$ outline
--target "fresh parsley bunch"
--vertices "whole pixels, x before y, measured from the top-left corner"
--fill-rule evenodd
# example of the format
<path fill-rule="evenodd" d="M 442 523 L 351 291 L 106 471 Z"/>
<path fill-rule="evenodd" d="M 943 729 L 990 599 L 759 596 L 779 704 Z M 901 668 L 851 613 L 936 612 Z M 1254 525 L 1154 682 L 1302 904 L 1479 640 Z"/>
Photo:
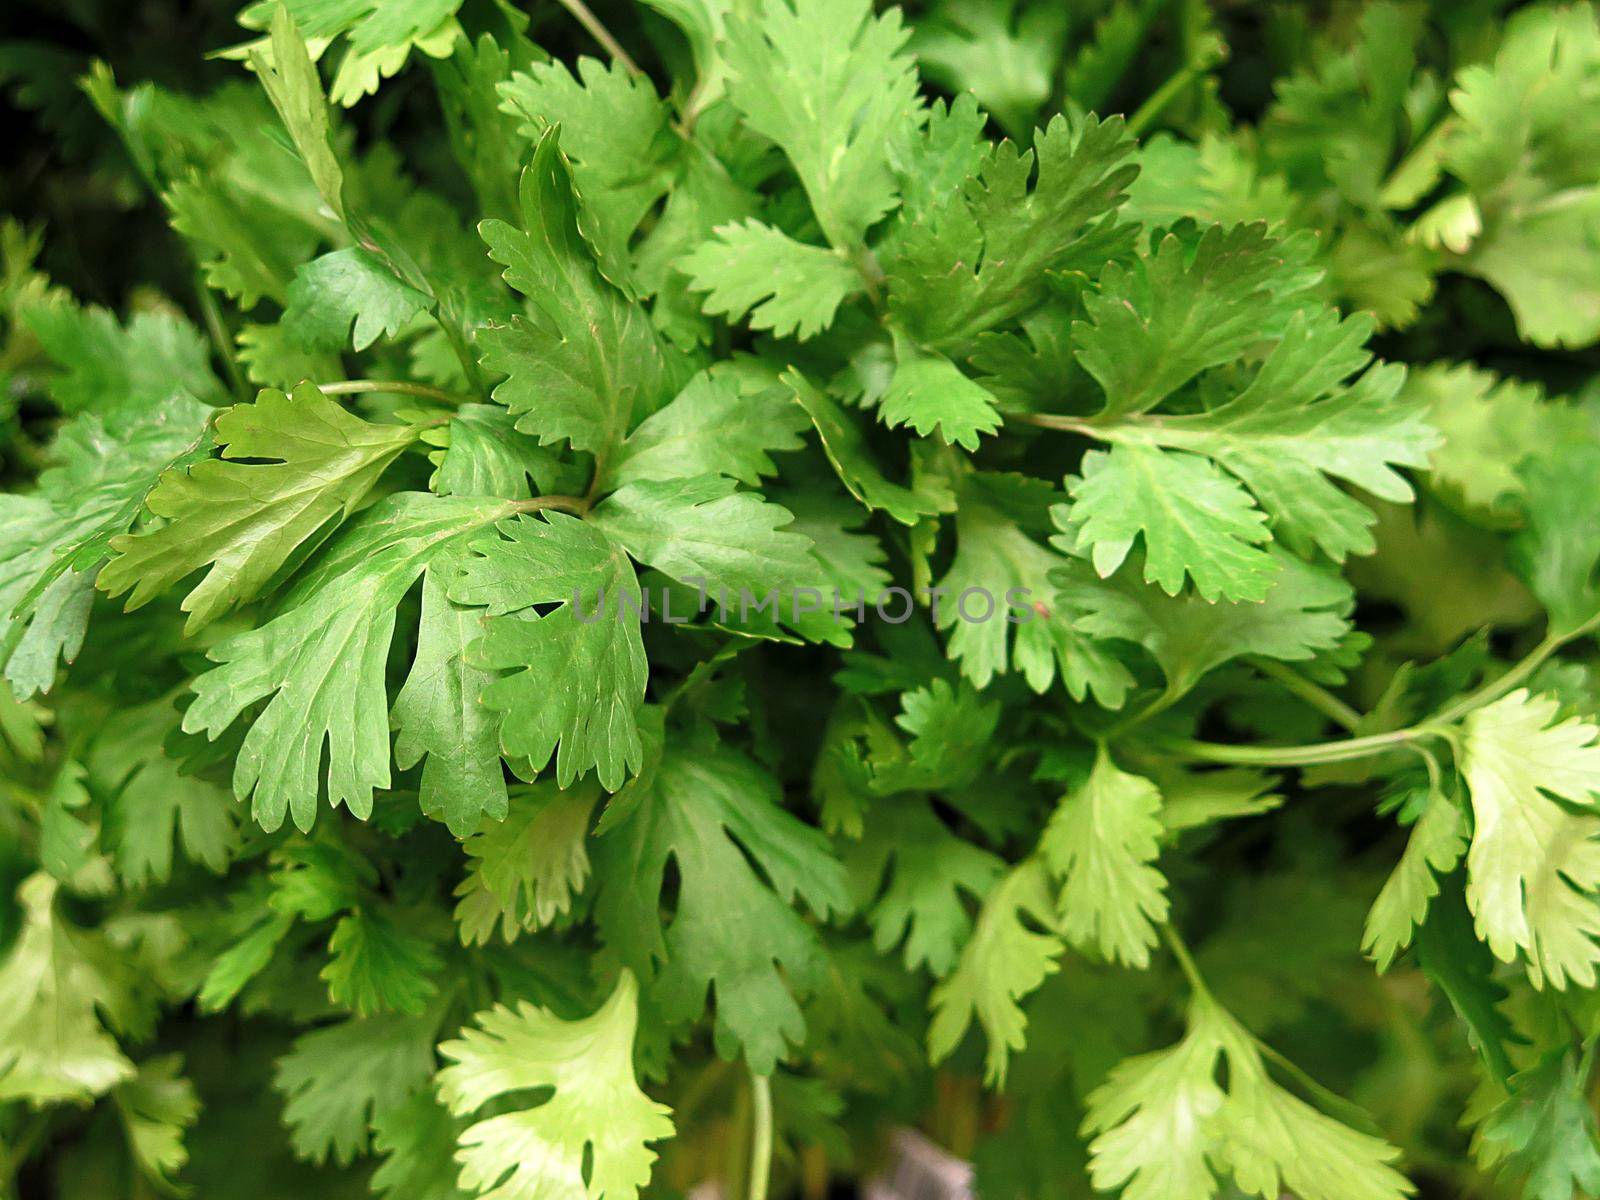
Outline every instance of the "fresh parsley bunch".
<path fill-rule="evenodd" d="M 135 276 L 125 316 L 77 300 L 41 267 L 56 230 L 0 226 L 0 894 L 0 1186 L 22 1195 L 634 1200 L 719 1181 L 728 1197 L 805 1196 L 871 1177 L 894 1127 L 912 1123 L 975 1164 L 985 1200 L 1576 1196 L 1600 1194 L 1594 1070 L 1600 954 L 1600 358 L 1600 25 L 1594 4 L 1375 3 L 1262 13 L 1200 0 L 943 0 L 907 14 L 863 0 L 681 0 L 521 6 L 498 0 L 268 0 L 245 8 L 223 83 L 190 93 L 87 68 L 79 95 L 51 85 L 69 51 L 8 43 L 0 73 L 61 138 L 61 179 L 159 200 L 182 293 L 165 299 Z M 76 123 L 91 105 L 112 142 Z"/>

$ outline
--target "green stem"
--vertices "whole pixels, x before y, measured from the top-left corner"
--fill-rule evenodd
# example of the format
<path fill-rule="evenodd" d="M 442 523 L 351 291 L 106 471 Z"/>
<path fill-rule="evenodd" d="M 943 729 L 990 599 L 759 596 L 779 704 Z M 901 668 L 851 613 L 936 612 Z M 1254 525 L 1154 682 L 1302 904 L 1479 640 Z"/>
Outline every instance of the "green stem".
<path fill-rule="evenodd" d="M 1100 736 L 1102 741 L 1112 741 L 1122 736 L 1130 730 L 1150 720 L 1173 706 L 1187 694 L 1187 689 L 1178 688 L 1169 683 L 1151 702 L 1139 710 L 1116 722 Z"/>
<path fill-rule="evenodd" d="M 1088 419 L 1060 414 L 1040 413 L 1007 413 L 1007 419 L 1021 423 L 1058 431 L 1069 432 L 1097 440 L 1108 440 L 1104 431 Z"/>
<path fill-rule="evenodd" d="M 1189 60 L 1153 92 L 1127 121 L 1126 129 L 1130 136 L 1138 137 L 1158 119 L 1164 110 L 1198 79 L 1220 61 L 1224 52 L 1219 42 L 1207 39 L 1190 51 Z"/>
<path fill-rule="evenodd" d="M 1211 1000 L 1211 994 L 1186 944 L 1173 926 L 1169 923 L 1159 927 L 1162 935 L 1194 993 L 1200 997 Z"/>
<path fill-rule="evenodd" d="M 693 137 L 694 130 L 702 111 L 706 105 L 709 93 L 708 78 L 702 72 L 688 95 L 682 108 L 677 128 L 678 133 L 687 140 Z"/>
<path fill-rule="evenodd" d="M 610 448 L 609 445 L 596 451 L 594 457 L 594 467 L 592 476 L 583 498 L 586 507 L 592 507 L 598 500 L 606 482 L 607 461 Z"/>
<path fill-rule="evenodd" d="M 1361 715 L 1355 709 L 1321 686 L 1301 675 L 1291 667 L 1273 659 L 1253 657 L 1249 661 L 1257 670 L 1282 684 L 1285 688 L 1347 730 L 1355 730 L 1360 725 Z"/>
<path fill-rule="evenodd" d="M 617 40 L 582 0 L 558 0 L 561 4 L 610 55 L 632 75 L 641 77 L 644 72 Z"/>
<path fill-rule="evenodd" d="M 1172 740 L 1161 743 L 1162 750 L 1197 761 L 1239 765 L 1300 767 L 1356 760 L 1405 746 L 1415 749 L 1423 738 L 1438 737 L 1454 745 L 1459 737 L 1453 725 L 1466 715 L 1490 703 L 1521 685 L 1566 643 L 1600 627 L 1600 613 L 1570 632 L 1548 635 L 1526 657 L 1503 674 L 1464 697 L 1425 722 L 1410 727 L 1369 736 L 1294 746 L 1245 746 L 1190 740 Z"/>
<path fill-rule="evenodd" d="M 463 329 L 441 311 L 440 306 L 435 307 L 435 320 L 447 338 L 461 366 L 468 386 L 476 396 L 486 397 L 489 390 L 478 361 L 472 352 Z"/>
<path fill-rule="evenodd" d="M 537 496 L 524 500 L 510 501 L 510 507 L 517 512 L 534 512 L 546 509 L 554 509 L 570 513 L 581 517 L 585 515 L 589 508 L 588 502 L 583 498 L 565 495 L 552 494 Z"/>
<path fill-rule="evenodd" d="M 767 1200 L 769 1190 L 773 1147 L 773 1114 L 770 1076 L 751 1073 L 751 1092 L 753 1103 L 750 1155 L 747 1173 L 747 1200 Z"/>
<path fill-rule="evenodd" d="M 238 363 L 232 342 L 213 294 L 202 276 L 196 272 L 196 286 L 197 302 L 217 356 L 221 361 L 228 378 L 230 389 L 238 400 L 243 401 L 249 399 L 249 386 Z"/>
<path fill-rule="evenodd" d="M 1419 726 L 1368 736 L 1321 743 L 1286 746 L 1243 746 L 1182 739 L 1163 742 L 1161 748 L 1176 755 L 1198 761 L 1235 765 L 1299 767 L 1357 760 L 1392 750 L 1439 731 L 1427 726 Z"/>
<path fill-rule="evenodd" d="M 319 389 L 326 395 L 339 395 L 369 393 L 385 393 L 422 396 L 452 405 L 458 405 L 463 402 L 461 398 L 441 389 L 429 385 L 398 381 L 386 381 L 359 379 L 318 384 Z"/>
<path fill-rule="evenodd" d="M 861 278 L 869 300 L 875 308 L 881 311 L 883 307 L 882 288 L 887 279 L 876 257 L 869 248 L 862 246 L 849 251 L 846 256 Z"/>
<path fill-rule="evenodd" d="M 1441 712 L 1436 719 L 1444 723 L 1456 721 L 1466 714 L 1499 698 L 1522 684 L 1565 644 L 1600 627 L 1600 613 L 1569 633 L 1561 634 L 1549 634 L 1523 659 L 1500 676 L 1484 685 Z"/>

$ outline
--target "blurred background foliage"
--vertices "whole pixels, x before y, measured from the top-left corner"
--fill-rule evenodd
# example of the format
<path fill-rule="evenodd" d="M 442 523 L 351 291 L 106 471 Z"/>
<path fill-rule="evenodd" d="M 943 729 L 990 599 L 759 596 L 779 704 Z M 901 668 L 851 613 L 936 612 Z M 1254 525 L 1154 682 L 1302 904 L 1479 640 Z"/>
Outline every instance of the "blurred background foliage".
<path fill-rule="evenodd" d="M 1065 108 L 1127 113 L 1147 143 L 1135 209 L 1279 221 L 1319 232 L 1331 287 L 1348 307 L 1373 309 L 1384 326 L 1376 350 L 1393 361 L 1467 363 L 1562 394 L 1594 395 L 1600 362 L 1595 336 L 1552 331 L 1562 315 L 1507 301 L 1517 291 L 1474 274 L 1461 229 L 1463 192 L 1442 162 L 1435 134 L 1447 116 L 1449 87 L 1463 69 L 1491 60 L 1515 5 L 1502 0 L 1435 0 L 1430 4 L 1205 0 L 934 0 L 908 4 L 924 76 L 945 95 L 974 92 L 999 131 L 1026 144 L 1036 123 Z M 196 271 L 160 200 L 81 84 L 92 71 L 107 69 L 124 91 L 147 82 L 184 97 L 239 83 L 240 68 L 213 55 L 242 39 L 234 3 L 212 0 L 8 0 L 0 17 L 0 119 L 11 133 L 0 167 L 0 211 L 10 215 L 0 252 L 0 479 L 29 474 L 57 408 L 43 397 L 53 365 L 32 331 L 13 318 L 22 297 L 53 286 L 125 316 L 177 306 L 206 327 Z M 1217 952 L 1201 964 L 1244 1020 L 1328 1085 L 1371 1109 L 1438 1197 L 1471 1195 L 1463 1131 L 1427 1124 L 1460 1109 L 1473 1084 L 1469 1065 L 1425 1018 L 1438 1002 L 1417 971 L 1377 975 L 1354 954 L 1366 905 L 1394 858 L 1365 788 L 1323 793 L 1314 809 L 1317 836 L 1295 837 L 1293 820 L 1225 828 L 1229 859 L 1254 868 L 1234 879 L 1174 880 L 1174 894 L 1207 896 Z M 1107 985 L 1088 970 L 1060 973 L 1028 1002 L 1031 1034 L 1005 1098 L 977 1101 L 975 1076 L 949 1075 L 929 1125 L 951 1147 L 974 1156 L 993 1200 L 1047 1195 L 1080 1152 L 1074 1094 L 1147 1039 L 1152 1014 L 1176 981 L 1159 970 Z M 1387 657 L 1444 651 L 1486 621 L 1527 622 L 1526 598 L 1499 566 L 1476 557 L 1483 536 L 1434 496 L 1418 522 L 1398 517 L 1382 526 L 1385 550 L 1359 567 L 1363 592 L 1391 605 Z M 359 146 L 392 145 L 419 180 L 450 197 L 466 187 L 444 146 L 437 96 L 426 65 L 416 62 L 345 116 Z M 200 1196 L 295 1195 L 311 1173 L 279 1148 L 270 1181 L 240 1186 L 230 1147 L 257 1137 L 248 1106 L 216 1105 L 191 1137 L 192 1179 Z M 272 1062 L 293 1034 L 264 1021 L 245 1040 L 214 1024 L 198 1024 L 182 1043 L 189 1071 L 208 1095 L 267 1093 Z M 687 51 L 665 19 L 632 0 L 603 0 L 592 7 L 662 85 L 672 77 L 666 55 Z M 532 40 L 564 60 L 597 50 L 556 2 L 526 4 Z M 836 1136 L 831 1099 L 797 1093 L 780 1099 L 819 1145 Z M 89 1127 L 63 1172 L 116 1179 Z M 1234 721 L 1286 736 L 1283 713 L 1254 714 L 1240 701 Z M 681 1145 L 664 1173 L 686 1181 L 695 1173 L 694 1144 Z M 1523 990 L 1525 1027 L 1550 1019 Z M 1442 603 L 1431 583 L 1448 573 L 1458 593 Z M 1485 643 L 1468 641 L 1458 656 L 1485 660 Z M 351 1175 L 347 1194 L 366 1195 L 365 1180 Z"/>

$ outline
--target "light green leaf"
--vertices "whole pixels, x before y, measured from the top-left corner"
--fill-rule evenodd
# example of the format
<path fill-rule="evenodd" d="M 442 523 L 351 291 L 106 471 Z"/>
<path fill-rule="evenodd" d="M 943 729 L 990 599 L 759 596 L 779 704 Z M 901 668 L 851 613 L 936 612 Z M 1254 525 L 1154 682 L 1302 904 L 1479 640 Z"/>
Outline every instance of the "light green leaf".
<path fill-rule="evenodd" d="M 336 217 L 343 221 L 343 172 L 333 147 L 330 121 L 320 79 L 292 11 L 287 4 L 257 5 L 258 9 L 270 12 L 270 30 L 266 47 L 253 49 L 249 56 L 250 65 L 260 79 L 325 203 Z"/>
<path fill-rule="evenodd" d="M 1369 319 L 1358 316 L 1342 320 L 1329 310 L 1312 318 L 1294 315 L 1254 379 L 1240 394 L 1205 413 L 1129 423 L 1109 436 L 1153 443 L 1206 455 L 1247 486 L 1269 515 L 1275 535 L 1302 555 L 1317 549 L 1339 562 L 1351 553 L 1370 554 L 1376 545 L 1369 528 L 1376 519 L 1365 506 L 1335 485 L 1335 481 L 1353 484 L 1381 499 L 1402 503 L 1412 499 L 1412 489 L 1395 467 L 1425 468 L 1439 435 L 1427 424 L 1423 399 L 1401 391 L 1403 368 L 1376 366 L 1346 385 L 1345 379 L 1369 359 L 1362 346 L 1372 330 Z"/>
<path fill-rule="evenodd" d="M 1166 921 L 1169 907 L 1166 879 L 1156 866 L 1162 829 L 1159 814 L 1163 797 L 1151 780 L 1119 770 L 1103 744 L 1097 750 L 1094 768 L 1085 782 L 1063 796 L 1040 838 L 1040 853 L 1061 881 L 1059 929 L 1068 940 L 1111 960 L 1142 970 L 1149 964 L 1149 951 L 1157 942 L 1156 927 Z"/>
<path fill-rule="evenodd" d="M 1281 806 L 1285 797 L 1270 790 L 1276 785 L 1271 776 L 1247 769 L 1223 769 L 1203 772 L 1189 772 L 1161 777 L 1163 801 L 1159 815 L 1163 828 L 1169 836 L 1208 826 L 1218 821 L 1263 815 Z"/>
<path fill-rule="evenodd" d="M 1541 5 L 1514 14 L 1492 61 L 1464 68 L 1450 97 L 1459 123 L 1444 151 L 1445 166 L 1468 186 L 1482 214 L 1483 228 L 1460 259 L 1461 268 L 1484 278 L 1507 298 L 1523 336 L 1539 346 L 1583 346 L 1600 337 L 1600 180 L 1591 149 L 1600 126 L 1588 101 L 1600 62 L 1600 21 L 1590 5 Z"/>
<path fill-rule="evenodd" d="M 568 1022 L 523 1000 L 514 1010 L 500 1005 L 480 1013 L 459 1038 L 440 1044 L 439 1053 L 451 1063 L 438 1074 L 438 1091 L 445 1105 L 458 1116 L 466 1116 L 506 1093 L 552 1088 L 549 1098 L 531 1108 L 517 1107 L 479 1121 L 460 1134 L 460 1186 L 491 1200 L 634 1200 L 648 1181 L 655 1155 L 648 1145 L 673 1135 L 669 1108 L 648 1099 L 635 1082 L 632 1058 L 637 1019 L 638 987 L 633 977 L 624 971 L 610 999 L 590 1017 Z"/>
<path fill-rule="evenodd" d="M 1265 221 L 1275 228 L 1283 226 L 1294 215 L 1294 199 L 1283 177 L 1267 173 L 1246 139 L 1207 132 L 1195 144 L 1160 132 L 1142 143 L 1139 150 L 1140 175 L 1128 186 L 1129 197 L 1125 212 L 1151 228 L 1171 226 L 1187 217 L 1228 226 L 1251 221 Z M 1149 4 L 1127 3 L 1115 11 L 1125 14 Z"/>
<path fill-rule="evenodd" d="M 497 823 L 485 827 L 464 842 L 463 849 L 471 861 L 469 872 L 454 892 L 460 899 L 455 912 L 464 945 L 483 945 L 490 940 L 498 923 L 508 943 L 522 932 L 543 929 L 570 910 L 574 897 L 584 889 L 590 868 L 587 844 L 590 816 L 602 793 L 596 785 L 584 783 L 563 791 L 546 782 L 514 790 L 508 815 Z"/>
<path fill-rule="evenodd" d="M 540 445 L 534 437 L 518 431 L 508 410 L 495 404 L 465 404 L 456 409 L 444 425 L 422 430 L 421 440 L 437 448 L 428 455 L 437 468 L 429 487 L 438 495 L 489 496 L 515 500 L 528 499 L 533 493 L 560 492 L 565 470 L 556 452 Z"/>
<path fill-rule="evenodd" d="M 1091 638 L 1124 640 L 1143 646 L 1159 664 L 1171 690 L 1184 694 L 1208 672 L 1238 657 L 1254 654 L 1291 662 L 1304 662 L 1339 645 L 1349 630 L 1353 591 L 1340 576 L 1274 551 L 1278 566 L 1275 582 L 1260 602 L 1212 603 L 1192 594 L 1172 597 L 1139 581 L 1137 571 L 1124 571 L 1106 581 L 1090 579 L 1087 571 L 1058 571 L 1052 576 L 1061 587 L 1056 601 L 1073 618 L 1072 629 Z"/>
<path fill-rule="evenodd" d="M 1032 119 L 1043 102 L 1051 96 L 1061 58 L 1070 15 L 1067 9 L 1051 4 L 1018 3 L 1012 0 L 997 4 L 979 0 L 945 0 L 917 24 L 910 46 L 927 76 L 957 94 L 969 92 L 1014 135 L 1024 136 L 1032 132 Z"/>
<path fill-rule="evenodd" d="M 1229 1177 L 1245 1194 L 1266 1198 L 1288 1193 L 1305 1200 L 1400 1200 L 1415 1190 L 1391 1165 L 1400 1152 L 1380 1139 L 1337 1122 L 1279 1086 L 1268 1076 L 1258 1044 L 1234 1018 L 1203 993 L 1191 1001 L 1187 1036 L 1174 1047 L 1125 1061 L 1088 1098 L 1084 1134 L 1090 1135 L 1091 1175 L 1098 1190 L 1122 1189 L 1123 1200 L 1209 1200 L 1221 1192 L 1218 1176 Z"/>
<path fill-rule="evenodd" d="M 910 425 L 920 437 L 930 437 L 936 428 L 943 442 L 976 451 L 980 434 L 995 434 L 1001 426 L 1001 418 L 995 407 L 995 399 L 984 387 L 969 378 L 942 354 L 922 350 L 903 336 L 896 336 L 896 369 L 882 398 L 879 412 L 882 420 L 891 428 Z"/>
<path fill-rule="evenodd" d="M 1466 826 L 1459 808 L 1445 795 L 1430 794 L 1421 815 L 1417 818 L 1401 858 L 1375 900 L 1367 916 L 1362 947 L 1381 972 L 1386 971 L 1400 952 L 1411 943 L 1415 930 L 1425 921 L 1431 900 L 1439 893 L 1438 878 L 1452 872 L 1467 850 Z"/>
<path fill-rule="evenodd" d="M 1233 361 L 1287 320 L 1303 302 L 1303 292 L 1316 281 L 1316 273 L 1303 265 L 1314 243 L 1306 236 L 1277 241 L 1263 224 L 1210 227 L 1192 245 L 1175 233 L 1161 238 L 1151 256 L 1137 258 L 1131 267 L 1112 262 L 1101 276 L 1097 289 L 1083 297 L 1089 319 L 1073 326 L 1080 364 L 1100 383 L 1106 395 L 1104 417 L 1114 418 L 1147 412 L 1201 371 Z"/>
<path fill-rule="evenodd" d="M 873 790 L 883 794 L 912 790 L 951 790 L 971 784 L 984 770 L 986 756 L 1002 715 L 998 703 L 985 703 L 979 693 L 963 680 L 953 687 L 947 679 L 937 679 L 927 686 L 903 694 L 901 711 L 894 723 L 912 737 L 910 742 L 893 757 L 875 747 L 871 762 Z"/>
<path fill-rule="evenodd" d="M 129 1147 L 140 1170 L 157 1188 L 175 1192 L 181 1190 L 173 1177 L 187 1164 L 190 1155 L 183 1138 L 200 1114 L 200 1103 L 193 1084 L 179 1073 L 184 1063 L 180 1054 L 155 1056 L 140 1063 L 135 1078 L 115 1087 L 110 1096 L 126 1133 Z"/>
<path fill-rule="evenodd" d="M 593 510 L 588 522 L 639 560 L 684 583 L 737 597 L 746 594 L 758 597 L 816 575 L 808 539 L 781 528 L 792 521 L 791 513 L 750 493 L 735 491 L 733 481 L 715 475 L 694 478 L 633 483 L 620 489 Z"/>
<path fill-rule="evenodd" d="M 967 345 L 978 335 L 1020 315 L 1046 298 L 1049 274 L 1092 273 L 1131 248 L 1135 228 L 1116 224 L 1114 213 L 1138 168 L 1125 161 L 1135 149 L 1120 117 L 1105 120 L 1055 116 L 1026 153 L 1008 141 L 988 151 L 976 176 L 944 191 L 941 202 L 903 228 L 894 258 L 885 264 L 891 309 L 923 345 L 944 351 Z"/>
<path fill-rule="evenodd" d="M 376 425 L 351 416 L 308 381 L 287 394 L 266 388 L 254 403 L 234 406 L 215 420 L 215 434 L 222 456 L 169 470 L 146 499 L 149 510 L 165 522 L 112 540 L 117 555 L 100 574 L 97 586 L 113 598 L 131 590 L 127 607 L 138 608 L 203 567 L 210 567 L 181 603 L 190 633 L 260 593 L 287 563 L 301 560 L 336 523 L 352 514 L 386 469 L 417 437 L 414 427 L 403 425 Z"/>
<path fill-rule="evenodd" d="M 1057 970 L 1064 945 L 1056 934 L 1035 932 L 1023 919 L 1053 931 L 1057 921 L 1049 877 L 1043 863 L 1033 858 L 1011 869 L 989 893 L 954 972 L 934 988 L 930 1000 L 933 1016 L 927 1033 L 929 1059 L 937 1064 L 957 1049 L 975 1016 L 987 1034 L 986 1081 L 996 1088 L 1004 1086 L 1010 1054 L 1023 1049 L 1027 1021 L 1019 1002 Z"/>
<path fill-rule="evenodd" d="M 399 4 L 327 3 L 323 0 L 281 0 L 319 56 L 328 43 L 343 36 L 344 50 L 329 93 L 334 102 L 349 107 L 378 89 L 380 79 L 393 76 L 405 66 L 413 48 L 433 57 L 447 57 L 462 32 L 453 15 L 460 6 L 460 0 L 410 0 Z M 275 16 L 280 0 L 256 0 L 240 14 L 240 23 L 249 28 L 264 28 Z M 258 52 L 259 44 L 245 49 Z"/>
<path fill-rule="evenodd" d="M 56 911 L 57 883 L 46 875 L 36 873 L 24 881 L 17 895 L 24 914 L 23 928 L 0 967 L 0 1101 L 26 1100 L 35 1107 L 68 1101 L 86 1102 L 135 1077 L 135 1068 L 103 1025 L 99 1013 L 126 1020 L 130 999 L 127 981 L 120 976 L 120 961 L 96 935 L 72 925 Z"/>
<path fill-rule="evenodd" d="M 1081 1132 L 1090 1142 L 1090 1176 L 1097 1191 L 1119 1190 L 1124 1200 L 1210 1200 L 1219 1190 L 1207 1161 L 1213 1145 L 1209 1130 L 1226 1098 L 1215 1077 L 1219 1045 L 1209 1022 L 1192 1019 L 1185 1037 L 1176 1046 L 1125 1060 L 1087 1097 L 1087 1112 Z"/>
<path fill-rule="evenodd" d="M 576 77 L 560 62 L 536 63 L 498 86 L 502 110 L 522 120 L 519 133 L 535 144 L 553 127 L 559 127 L 562 146 L 572 160 L 573 184 L 579 199 L 578 225 L 597 256 L 603 276 L 631 295 L 637 288 L 628 246 L 635 230 L 674 180 L 682 143 L 669 129 L 669 113 L 646 76 L 632 74 L 622 65 L 585 57 L 578 59 Z"/>
<path fill-rule="evenodd" d="M 1576 717 L 1557 721 L 1557 700 L 1520 689 L 1470 714 L 1464 722 L 1463 772 L 1472 805 L 1474 828 L 1467 856 L 1467 897 L 1479 935 L 1501 961 L 1511 961 L 1521 952 L 1534 985 L 1594 987 L 1600 962 L 1600 914 L 1591 895 L 1600 885 L 1600 728 Z"/>
<path fill-rule="evenodd" d="M 1432 483 L 1476 509 L 1497 510 L 1526 491 L 1519 470 L 1530 457 L 1553 446 L 1561 437 L 1555 407 L 1542 401 L 1542 390 L 1537 385 L 1500 377 L 1469 365 L 1433 364 L 1409 374 L 1405 392 L 1425 398 L 1429 423 L 1442 435 L 1430 458 L 1429 475 Z"/>
<path fill-rule="evenodd" d="M 1071 615 L 1055 606 L 1052 574 L 1068 561 L 1036 542 L 1008 514 L 973 488 L 963 494 L 956 518 L 957 550 L 948 572 L 939 582 L 947 598 L 939 613 L 939 627 L 947 632 L 947 650 L 967 678 L 982 689 L 997 675 L 1016 669 L 1034 691 L 1044 693 L 1059 672 L 1073 698 L 1081 699 L 1091 692 L 1107 707 L 1119 707 L 1133 681 L 1124 667 L 1090 639 L 1077 632 Z M 961 595 L 972 588 L 991 597 L 995 608 L 989 620 L 964 620 L 961 615 Z M 973 601 L 974 616 L 986 610 Z"/>

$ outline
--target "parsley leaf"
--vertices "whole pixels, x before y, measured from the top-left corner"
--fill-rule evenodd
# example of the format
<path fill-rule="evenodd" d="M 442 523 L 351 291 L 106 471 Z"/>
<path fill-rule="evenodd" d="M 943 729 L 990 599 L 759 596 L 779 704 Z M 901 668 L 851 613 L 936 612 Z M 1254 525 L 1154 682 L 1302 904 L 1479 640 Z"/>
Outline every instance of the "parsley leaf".
<path fill-rule="evenodd" d="M 741 1049 L 755 1072 L 766 1073 L 804 1036 L 805 1023 L 795 997 L 816 989 L 825 965 L 821 940 L 788 903 L 798 896 L 820 915 L 848 906 L 844 874 L 821 835 L 778 807 L 775 784 L 760 767 L 735 751 L 720 747 L 693 753 L 669 750 L 642 786 L 631 814 L 603 834 L 596 850 L 597 875 L 604 881 L 596 910 L 602 929 L 627 964 L 640 974 L 664 1019 L 678 1023 L 703 1011 L 708 987 L 714 1000 L 717 1047 L 728 1058 Z M 668 861 L 675 863 L 679 881 L 676 908 L 664 928 L 659 901 Z M 759 864 L 768 882 L 757 877 L 750 860 Z"/>
<path fill-rule="evenodd" d="M 628 556 L 593 524 L 551 511 L 538 517 L 524 515 L 499 524 L 496 533 L 476 540 L 448 597 L 459 604 L 486 609 L 485 635 L 470 652 L 473 663 L 500 676 L 482 691 L 482 703 L 501 716 L 501 745 L 508 758 L 527 762 L 529 772 L 538 772 L 555 756 L 558 783 L 563 787 L 591 768 L 609 791 L 642 766 L 644 750 L 637 722 L 648 669 L 639 627 L 643 598 Z M 561 605 L 546 615 L 537 615 L 535 605 Z"/>
<path fill-rule="evenodd" d="M 1503 962 L 1522 952 L 1534 984 L 1592 986 L 1600 958 L 1600 924 L 1586 895 L 1600 883 L 1600 854 L 1593 841 L 1600 819 L 1593 811 L 1600 786 L 1600 728 L 1577 718 L 1556 721 L 1556 701 L 1520 689 L 1471 714 L 1466 720 L 1462 771 L 1472 802 L 1475 829 L 1467 856 L 1467 895 L 1480 935 Z"/>
<path fill-rule="evenodd" d="M 779 146 L 793 165 L 824 235 L 835 249 L 848 252 L 861 245 L 866 231 L 893 208 L 898 194 L 891 159 L 894 147 L 907 139 L 921 118 L 912 60 L 902 52 L 907 35 L 897 10 L 876 17 L 868 0 L 767 0 L 752 16 L 736 15 L 727 21 L 723 55 L 728 73 L 728 95 L 750 127 Z"/>
<path fill-rule="evenodd" d="M 482 1194 L 542 1200 L 568 1194 L 633 1200 L 648 1180 L 654 1153 L 647 1146 L 674 1132 L 668 1108 L 649 1099 L 636 1085 L 632 1063 L 639 986 L 624 972 L 609 1000 L 589 1017 L 569 1022 L 524 1001 L 514 1009 L 500 1006 L 481 1012 L 459 1038 L 442 1043 L 438 1051 L 451 1063 L 438 1074 L 439 1095 L 451 1112 L 464 1117 L 505 1093 L 550 1088 L 549 1098 L 532 1107 L 517 1108 L 478 1120 L 460 1134 L 460 1186 Z"/>
<path fill-rule="evenodd" d="M 181 602 L 195 631 L 231 608 L 257 596 L 286 564 L 301 558 L 340 520 L 349 516 L 372 489 L 383 472 L 417 437 L 411 426 L 371 424 L 349 414 L 308 382 L 288 394 L 267 389 L 251 404 L 234 406 L 215 420 L 215 437 L 222 454 L 166 472 L 144 502 L 164 523 L 112 539 L 116 556 L 101 573 L 97 586 L 112 597 L 131 591 L 127 606 L 136 609 L 204 566 L 209 570 Z"/>

